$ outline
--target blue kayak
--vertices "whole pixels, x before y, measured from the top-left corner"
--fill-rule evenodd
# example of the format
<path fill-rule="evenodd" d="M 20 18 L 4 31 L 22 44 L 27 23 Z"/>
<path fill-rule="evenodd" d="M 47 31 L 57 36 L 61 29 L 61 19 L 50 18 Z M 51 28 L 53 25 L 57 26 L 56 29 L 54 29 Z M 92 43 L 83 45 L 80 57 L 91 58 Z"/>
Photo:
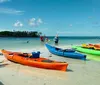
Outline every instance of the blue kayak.
<path fill-rule="evenodd" d="M 61 56 L 72 58 L 79 59 L 86 60 L 86 55 L 78 53 L 74 50 L 72 49 L 63 49 L 52 46 L 48 44 L 45 44 L 45 45 L 49 51 L 51 53 L 56 55 Z"/>

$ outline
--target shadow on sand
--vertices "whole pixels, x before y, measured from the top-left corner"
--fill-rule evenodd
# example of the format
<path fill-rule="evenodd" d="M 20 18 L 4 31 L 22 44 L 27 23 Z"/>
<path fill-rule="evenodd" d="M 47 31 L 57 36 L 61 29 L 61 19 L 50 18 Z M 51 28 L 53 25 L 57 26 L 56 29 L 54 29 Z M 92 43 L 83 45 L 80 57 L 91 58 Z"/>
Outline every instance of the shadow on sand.
<path fill-rule="evenodd" d="M 65 70 L 68 72 L 73 72 L 73 70 L 69 69 Z"/>
<path fill-rule="evenodd" d="M 8 66 L 6 65 L 10 65 L 6 63 L 7 64 L 0 64 L 0 68 L 3 67 Z M 0 83 L 0 85 L 1 85 L 1 84 Z"/>
<path fill-rule="evenodd" d="M 1 52 L 0 55 L 3 55 Z"/>
<path fill-rule="evenodd" d="M 5 85 L 1 82 L 0 80 L 0 85 Z"/>

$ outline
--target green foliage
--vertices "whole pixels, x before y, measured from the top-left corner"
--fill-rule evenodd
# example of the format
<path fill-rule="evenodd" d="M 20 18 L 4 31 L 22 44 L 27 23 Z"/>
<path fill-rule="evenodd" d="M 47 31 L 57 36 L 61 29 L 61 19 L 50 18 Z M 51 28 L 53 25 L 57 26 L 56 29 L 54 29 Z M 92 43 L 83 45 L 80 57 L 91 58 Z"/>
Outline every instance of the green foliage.
<path fill-rule="evenodd" d="M 0 37 L 39 37 L 40 35 L 41 34 L 36 31 L 29 31 L 31 32 L 27 31 L 1 31 L 0 33 Z"/>

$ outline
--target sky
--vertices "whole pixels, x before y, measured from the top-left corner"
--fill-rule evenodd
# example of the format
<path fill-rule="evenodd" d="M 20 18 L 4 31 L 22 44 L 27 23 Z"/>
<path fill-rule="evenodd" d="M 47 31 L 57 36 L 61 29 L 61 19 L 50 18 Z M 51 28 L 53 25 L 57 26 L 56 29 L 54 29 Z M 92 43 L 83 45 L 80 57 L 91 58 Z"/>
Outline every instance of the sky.
<path fill-rule="evenodd" d="M 0 31 L 6 31 L 4 30 L 10 31 L 14 31 L 12 30 L 19 31 L 36 31 L 41 32 L 46 35 L 49 36 L 54 36 L 57 34 L 60 36 L 100 36 L 100 0 L 0 0 Z"/>

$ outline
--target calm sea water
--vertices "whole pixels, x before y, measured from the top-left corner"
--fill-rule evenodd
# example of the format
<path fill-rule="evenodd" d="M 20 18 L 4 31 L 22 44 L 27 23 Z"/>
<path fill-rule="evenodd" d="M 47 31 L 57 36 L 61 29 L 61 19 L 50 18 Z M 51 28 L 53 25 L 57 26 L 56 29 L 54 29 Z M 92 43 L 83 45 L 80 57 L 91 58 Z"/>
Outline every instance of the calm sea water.
<path fill-rule="evenodd" d="M 25 49 L 30 48 L 32 48 L 44 46 L 44 43 L 41 43 L 40 38 L 4 38 L 0 37 L 0 49 L 22 49 L 27 48 Z M 98 37 L 59 37 L 59 42 L 58 46 L 62 46 L 73 45 L 81 45 L 83 43 L 88 43 L 86 44 L 91 43 L 99 43 L 100 42 L 100 38 Z M 52 45 L 54 45 L 54 37 L 49 37 L 47 38 L 51 41 L 47 42 Z M 26 42 L 29 41 L 28 43 Z"/>
<path fill-rule="evenodd" d="M 1 36 L 0 41 L 0 49 L 14 50 L 17 51 L 23 51 L 23 50 L 27 52 L 30 51 L 28 52 L 33 51 L 37 51 L 38 50 L 44 53 L 46 53 L 47 49 L 45 49 L 44 43 L 40 41 L 40 38 L 2 38 Z M 84 43 L 89 44 L 90 43 L 94 43 L 92 44 L 96 43 L 94 44 L 99 43 L 100 43 L 100 38 L 98 37 L 59 37 L 59 42 L 58 46 L 63 47 L 68 47 L 66 46 L 70 47 L 69 46 L 71 47 L 73 45 L 80 45 Z M 87 55 L 87 59 L 92 59 L 93 60 L 100 61 L 100 56 L 97 56 L 86 54 Z M 48 37 L 50 41 L 48 43 L 52 45 L 56 45 L 54 43 L 54 37 Z M 29 41 L 28 43 L 26 42 Z"/>

